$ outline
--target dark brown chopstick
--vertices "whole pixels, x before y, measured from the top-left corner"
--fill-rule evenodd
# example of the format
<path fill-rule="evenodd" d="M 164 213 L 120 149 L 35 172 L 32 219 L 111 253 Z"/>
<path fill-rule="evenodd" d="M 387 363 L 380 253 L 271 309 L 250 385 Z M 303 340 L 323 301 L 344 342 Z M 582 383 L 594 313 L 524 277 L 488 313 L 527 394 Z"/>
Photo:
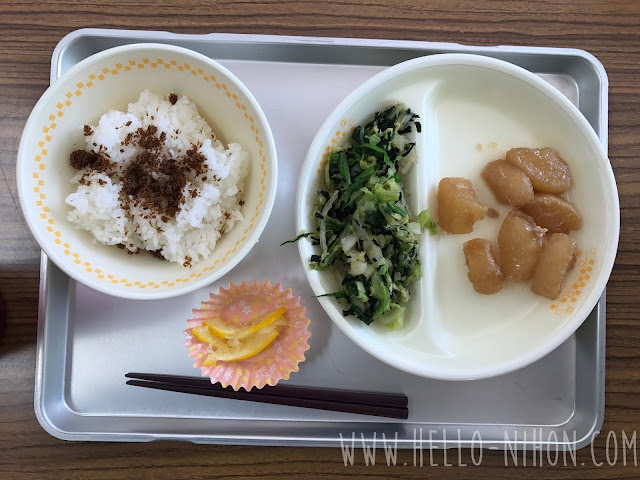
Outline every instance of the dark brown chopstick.
<path fill-rule="evenodd" d="M 132 379 L 125 382 L 129 385 L 169 391 L 231 399 L 326 410 L 403 419 L 408 419 L 407 397 L 400 394 L 379 394 L 384 401 L 389 401 L 389 397 L 396 401 L 398 405 L 380 404 L 370 403 L 361 403 L 356 400 L 370 394 L 366 392 L 326 389 L 314 387 L 283 386 L 269 387 L 249 392 L 241 391 L 235 391 L 229 387 L 225 388 L 217 384 L 211 384 L 208 379 L 158 374 L 129 373 L 125 376 Z M 397 397 L 403 397 L 404 406 L 400 406 Z M 147 379 L 135 379 L 147 376 Z M 337 396 L 343 400 L 336 400 Z M 318 395 L 323 392 L 322 398 Z M 295 393 L 295 396 L 287 393 Z"/>
<path fill-rule="evenodd" d="M 300 398 L 313 398 L 323 400 L 358 404 L 387 406 L 401 408 L 407 408 L 408 400 L 405 394 L 369 392 L 289 385 L 280 385 L 276 386 L 267 386 L 261 389 L 252 389 L 249 393 L 259 395 L 273 395 Z M 212 384 L 209 378 L 173 375 L 131 372 L 124 376 L 133 379 L 155 381 L 179 385 L 209 388 L 218 390 L 235 391 L 230 387 L 223 387 L 218 383 Z"/>

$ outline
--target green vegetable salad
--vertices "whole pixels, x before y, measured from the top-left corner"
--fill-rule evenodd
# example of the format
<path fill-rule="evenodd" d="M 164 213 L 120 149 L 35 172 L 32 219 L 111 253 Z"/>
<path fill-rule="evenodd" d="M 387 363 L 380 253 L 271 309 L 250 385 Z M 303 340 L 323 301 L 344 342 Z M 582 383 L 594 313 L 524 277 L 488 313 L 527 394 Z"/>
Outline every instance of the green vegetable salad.
<path fill-rule="evenodd" d="M 417 235 L 427 228 L 432 235 L 436 233 L 436 225 L 428 211 L 424 210 L 416 217 L 411 215 L 403 189 L 403 175 L 415 160 L 414 143 L 407 138 L 413 129 L 420 133 L 419 117 L 403 104 L 397 104 L 375 114 L 372 123 L 355 128 L 349 145 L 330 154 L 324 172 L 325 189 L 318 192 L 313 214 L 316 230 L 299 236 L 308 238 L 320 248 L 318 254 L 311 256 L 310 267 L 317 270 L 333 269 L 342 277 L 342 290 L 327 295 L 343 300 L 349 306 L 344 315 L 354 315 L 368 325 L 376 320 L 390 329 L 399 328 L 403 323 L 405 309 L 404 304 L 409 300 L 409 285 L 421 277 L 421 265 L 418 253 Z"/>

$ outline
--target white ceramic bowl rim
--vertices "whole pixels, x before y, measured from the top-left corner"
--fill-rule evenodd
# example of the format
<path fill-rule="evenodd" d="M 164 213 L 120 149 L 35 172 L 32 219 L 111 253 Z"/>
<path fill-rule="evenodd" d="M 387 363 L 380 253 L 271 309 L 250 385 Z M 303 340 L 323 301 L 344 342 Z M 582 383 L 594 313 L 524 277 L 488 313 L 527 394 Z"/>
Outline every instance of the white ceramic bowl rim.
<path fill-rule="evenodd" d="M 318 153 L 331 134 L 333 127 L 347 110 L 351 108 L 358 100 L 376 87 L 400 75 L 423 68 L 450 65 L 461 65 L 491 69 L 507 74 L 532 86 L 547 96 L 563 109 L 577 125 L 606 171 L 607 199 L 612 208 L 606 223 L 607 233 L 607 245 L 611 246 L 605 252 L 601 271 L 585 301 L 569 322 L 547 343 L 520 356 L 494 366 L 449 370 L 433 365 L 424 365 L 419 371 L 398 359 L 381 355 L 359 336 L 357 331 L 350 326 L 342 314 L 327 296 L 318 298 L 322 306 L 332 319 L 351 340 L 376 358 L 398 369 L 422 376 L 446 380 L 471 380 L 491 377 L 515 371 L 532 363 L 553 351 L 569 338 L 584 321 L 596 304 L 604 290 L 614 263 L 619 238 L 620 216 L 616 182 L 606 153 L 595 132 L 581 113 L 565 96 L 548 83 L 529 71 L 507 62 L 489 57 L 469 54 L 437 54 L 409 60 L 386 69 L 365 82 L 355 90 L 338 105 L 321 126 L 308 151 L 300 176 L 297 192 L 296 226 L 299 231 L 305 223 L 308 215 L 304 194 L 313 171 L 317 168 L 316 161 Z M 320 295 L 325 293 L 317 273 L 307 267 L 308 261 L 303 250 L 303 245 L 299 243 L 299 251 L 308 279 L 315 294 Z"/>
<path fill-rule="evenodd" d="M 263 110 L 251 92 L 232 72 L 211 58 L 189 49 L 160 43 L 140 43 L 116 47 L 94 54 L 74 65 L 50 86 L 39 99 L 32 111 L 25 125 L 19 146 L 16 173 L 20 174 L 20 163 L 28 161 L 24 158 L 28 133 L 33 128 L 45 107 L 53 97 L 61 94 L 55 85 L 62 79 L 72 77 L 89 66 L 123 53 L 132 52 L 142 52 L 150 49 L 163 51 L 193 58 L 207 64 L 224 74 L 233 82 L 234 86 L 246 96 L 263 126 L 267 149 L 272 162 L 267 182 L 271 185 L 264 202 L 264 211 L 253 228 L 251 233 L 229 260 L 220 267 L 215 269 L 208 275 L 170 290 L 153 291 L 149 289 L 145 291 L 132 290 L 115 292 L 109 288 L 109 284 L 90 278 L 79 278 L 76 272 L 55 249 L 51 248 L 44 236 L 44 228 L 37 223 L 35 216 L 27 212 L 33 208 L 26 204 L 27 195 L 24 190 L 26 187 L 24 179 L 17 178 L 18 193 L 24 216 L 33 235 L 49 259 L 69 276 L 93 289 L 110 295 L 137 300 L 149 300 L 170 298 L 191 292 L 208 284 L 223 276 L 238 264 L 247 254 L 258 240 L 267 223 L 275 200 L 277 185 L 277 160 L 275 143 L 271 129 Z"/>

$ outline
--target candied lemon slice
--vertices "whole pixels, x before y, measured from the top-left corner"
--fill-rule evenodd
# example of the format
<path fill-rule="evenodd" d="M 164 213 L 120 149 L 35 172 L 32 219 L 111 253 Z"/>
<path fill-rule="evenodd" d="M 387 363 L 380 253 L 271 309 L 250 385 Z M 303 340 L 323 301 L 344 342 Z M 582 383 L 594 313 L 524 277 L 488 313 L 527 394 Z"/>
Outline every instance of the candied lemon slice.
<path fill-rule="evenodd" d="M 286 308 L 283 306 L 281 306 L 268 313 L 263 317 L 265 318 L 255 325 L 239 333 L 230 335 L 228 338 L 241 339 L 253 334 L 266 327 L 272 324 L 286 313 Z"/>
<path fill-rule="evenodd" d="M 285 327 L 289 324 L 288 323 L 285 319 L 281 317 L 269 325 L 262 328 L 255 333 L 255 335 L 264 335 L 269 334 L 274 330 L 279 329 L 279 327 Z"/>
<path fill-rule="evenodd" d="M 281 306 L 268 313 L 256 324 L 248 328 L 238 327 L 235 328 L 223 322 L 219 316 L 215 316 L 207 317 L 203 323 L 203 325 L 209 327 L 210 332 L 216 337 L 230 339 L 241 339 L 253 334 L 266 327 L 272 324 L 286 313 L 286 308 Z"/>
<path fill-rule="evenodd" d="M 249 358 L 259 353 L 265 349 L 279 336 L 280 332 L 276 330 L 266 335 L 258 335 L 241 344 L 238 348 L 231 350 L 224 351 L 218 350 L 209 354 L 203 363 L 206 366 L 215 365 L 217 361 L 237 361 Z"/>
<path fill-rule="evenodd" d="M 210 344 L 215 340 L 211 332 L 209 327 L 205 325 L 192 328 L 191 332 L 193 336 L 202 342 Z"/>
<path fill-rule="evenodd" d="M 241 331 L 240 329 L 231 327 L 220 322 L 218 317 L 212 317 L 203 322 L 203 326 L 206 326 L 212 334 L 220 338 L 228 338 L 236 334 Z"/>

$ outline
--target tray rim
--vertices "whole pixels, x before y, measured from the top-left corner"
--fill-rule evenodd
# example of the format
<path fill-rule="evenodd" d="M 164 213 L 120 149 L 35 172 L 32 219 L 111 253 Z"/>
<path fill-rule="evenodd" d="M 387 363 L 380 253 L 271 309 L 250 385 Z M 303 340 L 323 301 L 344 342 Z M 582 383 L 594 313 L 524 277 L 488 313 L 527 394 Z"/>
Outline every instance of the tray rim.
<path fill-rule="evenodd" d="M 378 48 L 402 48 L 412 50 L 437 49 L 444 52 L 458 52 L 482 54 L 505 53 L 579 57 L 593 67 L 598 76 L 600 84 L 599 112 L 601 120 L 597 134 L 605 150 L 608 151 L 608 76 L 602 63 L 592 54 L 585 50 L 570 48 L 501 45 L 497 46 L 481 46 L 456 43 L 403 40 L 326 37 L 223 33 L 197 34 L 184 34 L 165 31 L 87 28 L 83 28 L 68 33 L 57 44 L 52 53 L 50 75 L 50 84 L 57 79 L 60 66 L 61 54 L 68 46 L 83 37 L 100 37 L 119 38 L 123 36 L 163 43 L 172 40 L 184 40 L 246 43 L 323 45 Z M 226 436 L 221 437 L 163 434 L 129 434 L 130 439 L 119 433 L 69 433 L 56 428 L 48 419 L 43 409 L 42 396 L 44 380 L 43 371 L 45 352 L 44 344 L 48 298 L 47 280 L 49 273 L 50 261 L 42 251 L 40 266 L 34 402 L 34 409 L 37 420 L 46 432 L 60 440 L 119 441 L 185 440 L 195 443 L 209 443 L 235 445 L 308 446 L 337 446 L 335 439 L 329 443 L 322 440 L 301 442 L 297 437 L 256 437 L 251 441 L 245 437 Z M 597 383 L 596 414 L 588 434 L 572 443 L 561 445 L 563 449 L 578 450 L 590 444 L 599 432 L 604 420 L 605 394 L 604 390 L 605 378 L 606 323 L 604 319 L 606 308 L 606 287 L 596 306 L 598 310 L 596 347 Z M 435 441 L 425 448 L 474 447 L 471 442 L 446 441 Z M 506 448 L 504 442 L 485 441 L 482 446 L 491 450 Z M 516 449 L 531 449 L 532 445 L 525 442 L 516 442 Z"/>
<path fill-rule="evenodd" d="M 470 45 L 452 42 L 441 42 L 363 38 L 305 36 L 290 36 L 258 34 L 219 33 L 199 34 L 186 34 L 160 30 L 143 30 L 92 28 L 81 28 L 64 35 L 56 45 L 52 53 L 50 73 L 50 84 L 56 80 L 62 51 L 82 37 L 99 36 L 113 38 L 119 38 L 126 35 L 144 41 L 150 40 L 157 43 L 172 43 L 164 40 L 179 40 L 231 42 L 250 44 L 260 43 L 269 44 L 297 44 L 385 48 L 403 48 L 411 50 L 438 49 L 445 53 L 460 53 L 461 48 L 467 53 L 485 54 L 490 53 L 519 53 L 528 55 L 571 56 L 581 58 L 595 69 L 601 86 L 600 109 L 601 124 L 598 135 L 604 148 L 608 153 L 608 94 L 609 84 L 608 75 L 601 61 L 594 55 L 586 50 L 573 48 L 499 45 L 493 46 Z M 165 37 L 161 41 L 158 36 Z"/>

